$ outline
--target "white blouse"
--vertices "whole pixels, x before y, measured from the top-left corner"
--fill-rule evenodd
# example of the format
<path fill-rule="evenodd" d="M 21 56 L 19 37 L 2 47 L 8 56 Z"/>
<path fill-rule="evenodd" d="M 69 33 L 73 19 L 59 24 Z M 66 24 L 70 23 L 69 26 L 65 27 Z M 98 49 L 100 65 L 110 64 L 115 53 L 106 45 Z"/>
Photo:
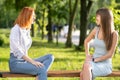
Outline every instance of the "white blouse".
<path fill-rule="evenodd" d="M 22 55 L 27 55 L 28 54 L 28 50 L 30 47 L 32 43 L 32 40 L 30 34 L 30 30 L 28 30 L 20 28 L 21 27 L 17 24 L 11 29 L 10 36 L 10 53 L 13 53 L 15 57 L 16 56 L 19 60 L 20 59 L 24 56 Z"/>

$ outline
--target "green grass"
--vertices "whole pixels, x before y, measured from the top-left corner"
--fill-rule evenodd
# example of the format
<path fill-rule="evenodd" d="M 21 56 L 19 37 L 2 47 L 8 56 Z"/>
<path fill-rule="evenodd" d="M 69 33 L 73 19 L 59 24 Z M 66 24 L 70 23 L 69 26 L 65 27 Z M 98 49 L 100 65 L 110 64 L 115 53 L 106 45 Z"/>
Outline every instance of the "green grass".
<path fill-rule="evenodd" d="M 51 70 L 81 70 L 82 66 L 83 63 L 85 58 L 85 54 L 84 52 L 76 51 L 75 52 L 74 48 L 65 48 L 64 44 L 61 43 L 60 42 L 58 47 L 55 43 L 47 43 L 47 41 L 45 40 L 40 40 L 40 38 L 33 38 L 33 42 L 32 46 L 29 51 L 29 56 L 32 58 L 36 58 L 40 56 L 42 56 L 49 53 L 53 54 L 55 58 L 55 60 L 53 64 L 50 69 Z M 4 45 L 6 46 L 0 47 L 0 68 L 1 72 L 3 70 L 5 71 L 6 70 L 8 71 L 9 69 L 8 64 L 9 56 L 10 48 L 9 50 L 9 45 Z M 120 54 L 117 53 L 113 58 L 113 70 L 120 70 Z M 64 77 L 60 78 L 48 78 L 48 80 L 79 80 L 79 78 L 67 78 Z M 109 78 L 103 77 L 99 77 L 95 79 L 98 80 L 120 80 L 120 78 L 119 77 L 115 78 L 113 77 Z M 26 80 L 26 79 L 26 78 L 10 78 L 4 79 L 5 78 L 1 79 L 0 80 Z M 34 80 L 34 78 L 27 78 L 28 79 L 30 80 Z"/>

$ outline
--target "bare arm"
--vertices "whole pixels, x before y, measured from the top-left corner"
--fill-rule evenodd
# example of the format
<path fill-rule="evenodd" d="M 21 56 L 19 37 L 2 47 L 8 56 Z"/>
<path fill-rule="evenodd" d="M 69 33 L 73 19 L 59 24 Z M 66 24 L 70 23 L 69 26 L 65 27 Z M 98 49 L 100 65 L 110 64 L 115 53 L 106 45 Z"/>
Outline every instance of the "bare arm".
<path fill-rule="evenodd" d="M 86 55 L 89 55 L 89 44 L 90 40 L 94 38 L 96 33 L 96 26 L 85 40 L 84 43 L 85 51 Z"/>
<path fill-rule="evenodd" d="M 118 33 L 115 31 L 113 34 L 113 40 L 111 48 L 106 55 L 102 56 L 98 58 L 96 58 L 95 57 L 94 62 L 97 62 L 102 61 L 107 59 L 112 58 L 112 57 L 114 54 L 118 41 Z"/>
<path fill-rule="evenodd" d="M 85 38 L 84 44 L 86 57 L 85 62 L 88 62 L 92 60 L 92 58 L 90 54 L 89 53 L 89 43 L 95 36 L 97 28 L 95 27 L 86 39 Z"/>
<path fill-rule="evenodd" d="M 31 63 L 37 67 L 45 66 L 43 64 L 37 61 L 35 61 L 28 56 L 24 55 L 23 54 L 22 58 L 27 61 Z"/>

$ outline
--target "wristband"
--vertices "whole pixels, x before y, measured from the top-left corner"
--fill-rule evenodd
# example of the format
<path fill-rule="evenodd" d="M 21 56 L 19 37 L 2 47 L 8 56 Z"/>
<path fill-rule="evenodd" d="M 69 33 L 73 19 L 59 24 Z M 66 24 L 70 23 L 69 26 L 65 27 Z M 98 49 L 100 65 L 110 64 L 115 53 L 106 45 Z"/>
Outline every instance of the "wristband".
<path fill-rule="evenodd" d="M 92 59 L 93 63 L 95 59 L 93 57 Z"/>

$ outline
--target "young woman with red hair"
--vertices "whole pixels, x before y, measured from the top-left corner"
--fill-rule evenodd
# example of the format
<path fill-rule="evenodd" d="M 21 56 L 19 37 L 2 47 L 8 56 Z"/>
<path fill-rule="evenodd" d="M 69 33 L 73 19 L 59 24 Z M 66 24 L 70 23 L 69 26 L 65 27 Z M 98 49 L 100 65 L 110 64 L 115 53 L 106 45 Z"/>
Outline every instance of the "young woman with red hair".
<path fill-rule="evenodd" d="M 36 75 L 37 76 L 36 79 L 39 80 L 47 80 L 47 72 L 54 60 L 54 58 L 52 54 L 48 54 L 44 56 L 34 59 L 31 59 L 28 55 L 28 50 L 30 47 L 32 43 L 32 41 L 30 35 L 31 24 L 33 24 L 35 19 L 35 16 L 34 9 L 29 7 L 24 7 L 17 18 L 15 22 L 14 26 L 11 30 L 10 37 L 10 54 L 9 67 L 11 72 L 14 73 L 20 73 Z"/>

